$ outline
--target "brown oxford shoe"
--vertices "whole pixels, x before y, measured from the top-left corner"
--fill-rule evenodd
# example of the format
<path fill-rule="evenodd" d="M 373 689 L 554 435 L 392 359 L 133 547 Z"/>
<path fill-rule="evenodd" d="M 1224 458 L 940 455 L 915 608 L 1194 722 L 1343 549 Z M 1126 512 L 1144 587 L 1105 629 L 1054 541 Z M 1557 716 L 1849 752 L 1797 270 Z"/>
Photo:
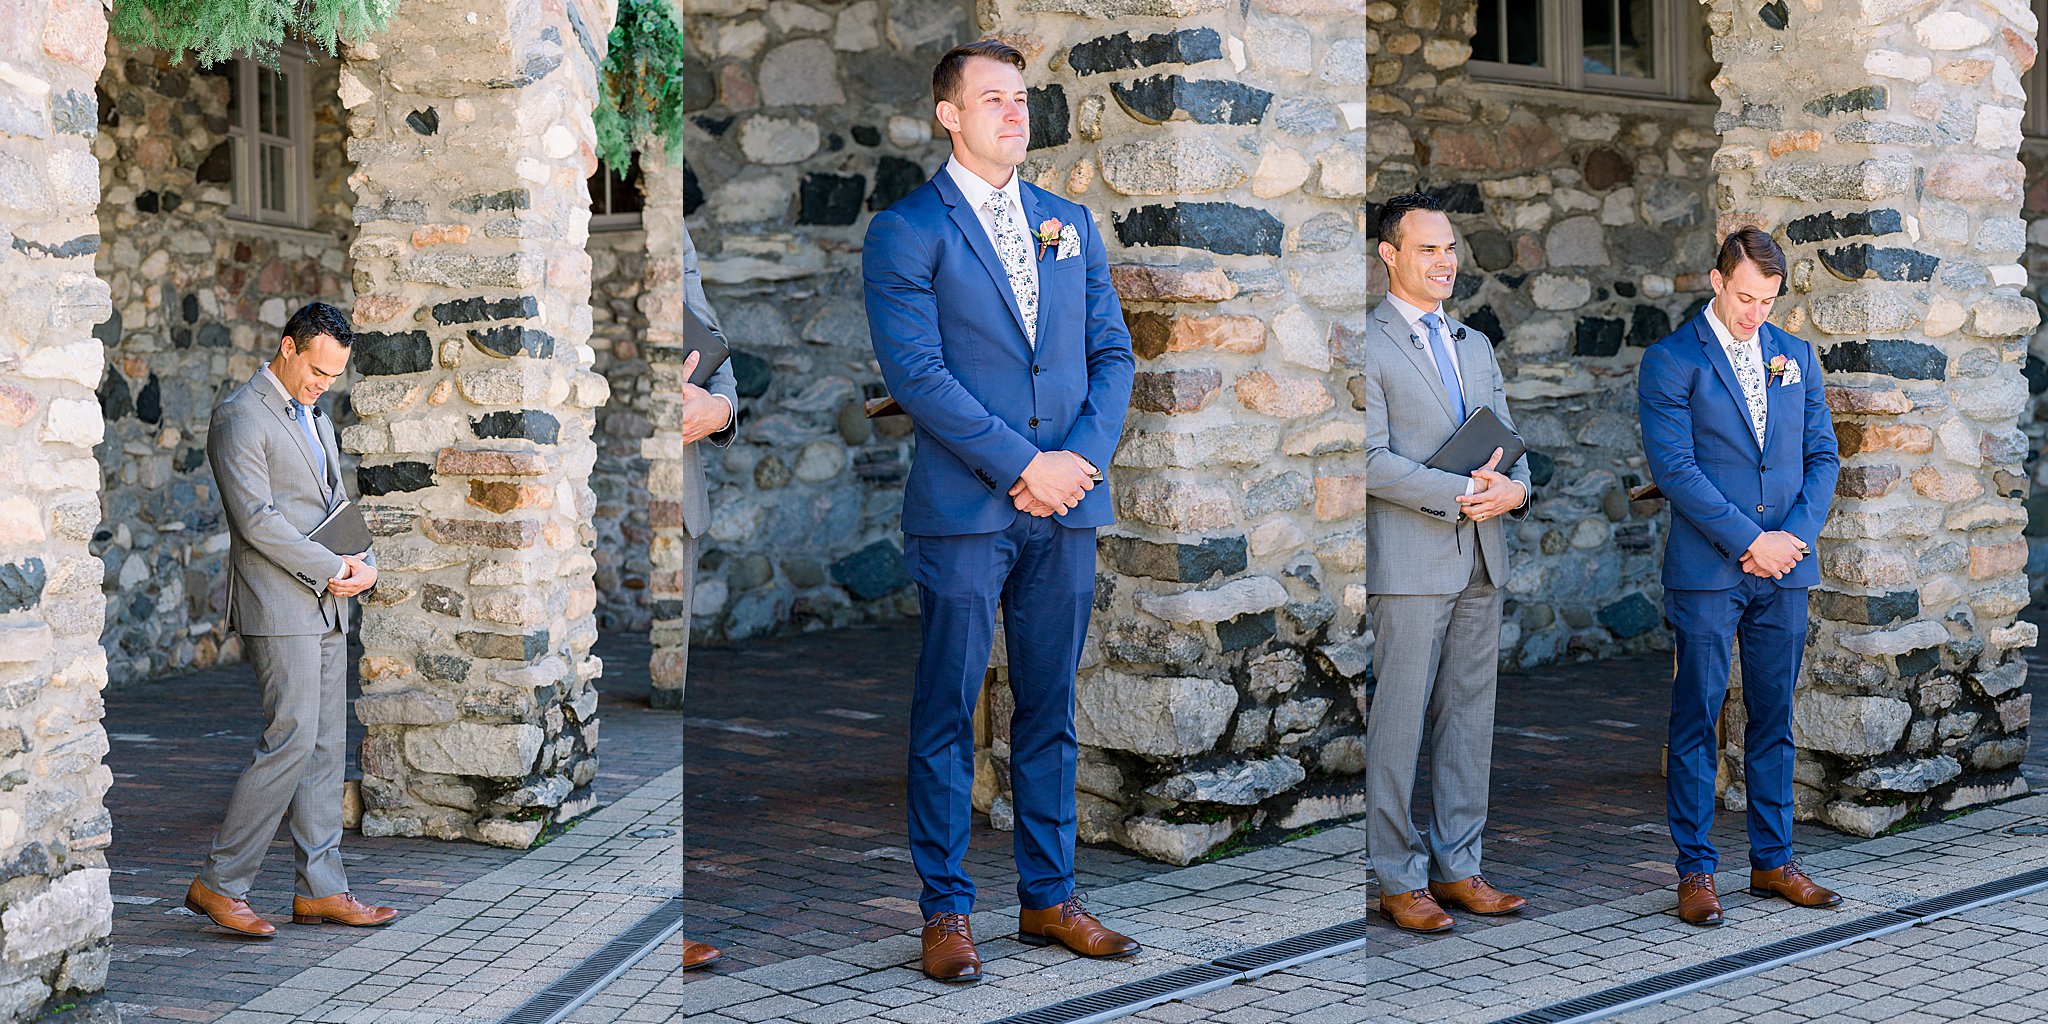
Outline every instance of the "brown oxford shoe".
<path fill-rule="evenodd" d="M 1768 897 L 1777 895 L 1798 906 L 1810 908 L 1832 907 L 1842 902 L 1839 895 L 1817 884 L 1794 863 L 1789 862 L 1782 867 L 1768 871 L 1750 871 L 1750 892 L 1754 895 Z"/>
<path fill-rule="evenodd" d="M 1715 890 L 1714 876 L 1710 873 L 1696 872 L 1682 876 L 1679 886 L 1678 916 L 1686 923 L 1698 926 L 1715 926 L 1723 923 L 1723 909 Z"/>
<path fill-rule="evenodd" d="M 921 966 L 924 974 L 933 980 L 947 983 L 978 982 L 982 976 L 982 964 L 971 935 L 968 914 L 938 911 L 925 921 L 922 932 L 922 949 Z"/>
<path fill-rule="evenodd" d="M 275 933 L 275 927 L 252 911 L 245 900 L 235 899 L 214 893 L 195 878 L 188 889 L 184 905 L 193 912 L 207 917 L 218 926 L 243 935 L 268 938 Z"/>
<path fill-rule="evenodd" d="M 683 942 L 682 969 L 686 971 L 704 967 L 720 959 L 723 955 L 721 950 L 708 944 L 689 940 Z"/>
<path fill-rule="evenodd" d="M 1446 883 L 1431 881 L 1428 886 L 1429 893 L 1440 903 L 1474 914 L 1486 916 L 1503 915 L 1518 912 L 1526 906 L 1527 899 L 1496 889 L 1480 875 L 1475 875 L 1462 881 Z"/>
<path fill-rule="evenodd" d="M 1452 930 L 1455 921 L 1443 910 L 1429 890 L 1421 889 L 1403 893 L 1383 893 L 1380 898 L 1378 912 L 1380 916 L 1403 930 L 1420 933 L 1438 933 Z"/>
<path fill-rule="evenodd" d="M 328 922 L 355 927 L 382 927 L 397 919 L 398 913 L 390 907 L 364 905 L 347 892 L 317 899 L 294 896 L 292 920 L 295 924 L 312 925 Z"/>
<path fill-rule="evenodd" d="M 1105 927 L 1091 914 L 1086 911 L 1080 896 L 1076 894 L 1057 906 L 1040 910 L 1020 908 L 1018 939 L 1025 944 L 1042 947 L 1057 943 L 1084 957 L 1099 958 L 1128 956 L 1142 949 L 1138 942 Z"/>

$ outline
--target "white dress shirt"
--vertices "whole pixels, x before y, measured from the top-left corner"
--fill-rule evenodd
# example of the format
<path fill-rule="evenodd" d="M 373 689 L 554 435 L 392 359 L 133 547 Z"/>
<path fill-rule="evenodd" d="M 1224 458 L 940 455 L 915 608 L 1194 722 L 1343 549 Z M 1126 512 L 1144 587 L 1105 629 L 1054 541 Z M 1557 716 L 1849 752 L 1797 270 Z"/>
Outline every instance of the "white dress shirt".
<path fill-rule="evenodd" d="M 1440 303 L 1432 310 L 1424 310 L 1396 296 L 1389 294 L 1388 298 L 1408 324 L 1415 337 L 1422 339 L 1425 345 L 1429 345 L 1429 332 L 1427 327 L 1421 323 L 1422 317 L 1434 312 L 1442 321 L 1440 332 L 1454 372 L 1458 374 L 1462 385 L 1462 371 L 1455 341 L 1451 337 L 1449 320 Z"/>
<path fill-rule="evenodd" d="M 1732 362 L 1739 358 L 1757 373 L 1758 379 L 1764 381 L 1768 389 L 1769 379 L 1765 372 L 1761 346 L 1761 328 L 1746 341 L 1738 341 L 1727 326 L 1719 319 L 1710 303 L 1705 310 L 1706 319 L 1717 340 Z M 1748 413 L 1746 393 L 1744 399 L 1744 412 Z"/>
<path fill-rule="evenodd" d="M 949 157 L 945 168 L 969 205 L 973 208 L 993 247 L 994 241 L 994 221 L 986 206 L 991 195 L 998 194 L 1008 203 L 1012 220 L 1027 244 L 1027 253 L 1034 251 L 1037 243 L 1034 237 L 1036 225 L 1029 224 L 1022 202 L 1019 175 L 1013 170 L 1007 182 L 1001 187 L 993 186 L 974 172 L 961 165 L 956 158 Z M 1039 270 L 1036 259 L 1027 259 L 1028 275 L 1034 292 L 1039 287 Z"/>

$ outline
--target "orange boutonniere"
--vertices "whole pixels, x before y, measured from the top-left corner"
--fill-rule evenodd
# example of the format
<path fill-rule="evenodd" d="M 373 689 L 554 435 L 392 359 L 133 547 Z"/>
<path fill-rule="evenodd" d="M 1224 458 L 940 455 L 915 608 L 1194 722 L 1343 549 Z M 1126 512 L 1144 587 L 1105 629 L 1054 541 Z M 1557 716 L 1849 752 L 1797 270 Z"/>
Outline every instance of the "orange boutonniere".
<path fill-rule="evenodd" d="M 1059 243 L 1063 225 L 1057 218 L 1048 218 L 1041 223 L 1036 230 L 1035 237 L 1039 245 L 1038 258 L 1042 261 L 1047 250 Z"/>
<path fill-rule="evenodd" d="M 1789 372 L 1790 362 L 1783 354 L 1772 357 L 1767 367 L 1771 381 L 1776 382 L 1783 378 Z"/>

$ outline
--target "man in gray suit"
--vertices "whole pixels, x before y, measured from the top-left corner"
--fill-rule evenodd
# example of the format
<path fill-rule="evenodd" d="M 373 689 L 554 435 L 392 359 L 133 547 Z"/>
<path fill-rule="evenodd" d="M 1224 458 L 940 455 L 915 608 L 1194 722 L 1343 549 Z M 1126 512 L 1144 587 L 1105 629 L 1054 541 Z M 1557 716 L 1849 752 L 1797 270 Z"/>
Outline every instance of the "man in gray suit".
<path fill-rule="evenodd" d="M 687 675 L 688 636 L 687 632 L 699 537 L 709 528 L 710 514 L 707 486 L 696 441 L 706 440 L 718 447 L 730 446 L 737 433 L 737 396 L 735 379 L 729 360 L 712 374 L 703 387 L 685 382 L 674 412 L 680 415 L 684 446 L 682 458 L 684 526 L 686 535 L 679 617 L 686 625 L 681 643 L 685 666 L 672 687 L 654 689 L 653 705 L 680 709 Z M 682 259 L 685 307 L 724 341 L 702 283 L 696 252 L 685 223 L 682 234 Z M 723 956 L 719 949 L 704 943 L 684 940 L 683 970 L 704 967 Z M 684 362 L 681 374 L 686 380 L 697 367 L 698 358 L 693 352 Z"/>
<path fill-rule="evenodd" d="M 251 763 L 239 779 L 205 867 L 189 888 L 185 905 L 227 930 L 268 938 L 276 929 L 250 909 L 246 899 L 267 848 L 288 810 L 295 855 L 294 923 L 382 926 L 398 916 L 392 908 L 365 906 L 349 893 L 341 858 L 344 748 L 348 710 L 346 695 L 348 599 L 375 585 L 377 573 L 373 554 L 338 555 L 307 536 L 346 498 L 334 428 L 315 403 L 345 371 L 353 336 L 346 317 L 332 306 L 312 302 L 287 322 L 273 360 L 214 407 L 209 430 L 208 456 L 220 492 L 230 536 L 229 626 L 238 633 L 261 686 L 266 726 Z"/>
<path fill-rule="evenodd" d="M 1487 406 L 1512 430 L 1501 374 L 1487 337 L 1445 316 L 1442 304 L 1453 293 L 1458 261 L 1454 229 L 1435 198 L 1416 192 L 1388 200 L 1379 212 L 1379 254 L 1389 269 L 1389 297 L 1369 315 L 1365 347 L 1368 614 L 1375 633 L 1375 692 L 1367 722 L 1368 848 L 1381 889 L 1379 914 L 1405 930 L 1440 933 L 1454 926 L 1442 903 L 1487 916 L 1518 911 L 1526 901 L 1492 887 L 1480 874 L 1481 836 L 1486 821 L 1502 595 L 1509 574 L 1502 516 L 1524 517 L 1531 493 L 1526 458 L 1499 473 L 1500 452 L 1469 477 L 1422 465 L 1474 411 Z M 1414 826 L 1410 804 L 1424 729 L 1431 739 L 1432 812 L 1427 847 Z"/>

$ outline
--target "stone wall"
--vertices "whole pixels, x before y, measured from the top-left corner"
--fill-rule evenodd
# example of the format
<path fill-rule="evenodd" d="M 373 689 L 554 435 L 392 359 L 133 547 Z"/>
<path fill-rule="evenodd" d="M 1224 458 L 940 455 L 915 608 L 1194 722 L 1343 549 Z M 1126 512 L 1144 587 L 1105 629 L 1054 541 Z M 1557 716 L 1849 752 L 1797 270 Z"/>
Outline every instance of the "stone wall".
<path fill-rule="evenodd" d="M 2025 513 L 2027 437 L 2017 427 L 2030 395 L 2022 369 L 2040 312 L 2020 290 L 2027 282 L 2019 143 L 2025 99 L 2018 76 L 2036 60 L 2038 24 L 2026 4 L 1897 2 L 1787 11 L 1719 0 L 1712 7 L 1721 112 L 1719 227 L 1758 224 L 1778 234 L 1794 264 L 1776 322 L 1818 344 L 1843 457 L 1842 482 L 1818 552 L 1824 583 L 1814 590 L 1807 676 L 1795 699 L 1798 813 L 1867 836 L 1912 817 L 2023 793 L 2029 710 L 2023 650 L 2036 642 L 2035 625 L 2014 618 L 2027 604 Z M 1733 749 L 1742 735 L 1738 713 L 1727 730 Z"/>
<path fill-rule="evenodd" d="M 639 310 L 648 235 L 644 229 L 591 231 L 587 245 L 592 267 L 592 347 L 596 356 L 593 369 L 609 381 L 609 398 L 596 412 L 595 435 L 597 454 L 590 478 L 595 497 L 596 621 L 601 630 L 643 631 L 649 627 L 649 545 L 653 535 L 648 523 L 647 461 L 641 454 L 642 441 L 651 435 L 651 379 L 643 345 L 644 316 Z"/>
<path fill-rule="evenodd" d="M 1660 559 L 1669 515 L 1657 501 L 1630 507 L 1627 490 L 1646 481 L 1633 386 L 1641 352 L 1706 304 L 1715 243 L 1712 210 L 1713 107 L 1703 102 L 1614 96 L 1475 81 L 1467 68 L 1475 7 L 1455 2 L 1370 5 L 1372 64 L 1369 192 L 1376 199 L 1420 188 L 1443 200 L 1462 241 L 1460 276 L 1449 309 L 1494 340 L 1516 424 L 1531 447 L 1531 474 L 1540 496 L 1528 521 L 1508 524 L 1512 564 L 1501 639 L 1504 664 L 1524 666 L 1669 647 L 1661 621 Z M 1707 99 L 1706 25 L 1696 20 L 1681 32 L 1698 97 Z M 1384 297 L 1385 269 L 1375 253 L 1370 260 L 1372 302 Z"/>
<path fill-rule="evenodd" d="M 100 473 L 92 457 L 104 427 L 93 393 L 106 364 L 90 327 L 110 315 L 109 289 L 92 271 L 98 245 L 99 169 L 91 147 L 98 129 L 93 89 L 105 56 L 106 24 L 102 6 L 93 0 L 14 4 L 0 30 L 0 226 L 10 243 L 0 255 L 0 468 L 0 1021 L 31 1020 L 52 997 L 98 991 L 106 985 L 112 912 L 105 853 L 113 826 L 102 800 L 112 778 L 101 760 L 108 750 L 100 691 L 107 681 L 107 661 L 98 643 L 106 604 L 100 589 L 101 565 L 88 547 L 100 519 Z"/>
<path fill-rule="evenodd" d="M 380 580 L 364 608 L 361 719 L 368 728 L 361 756 L 365 833 L 464 837 L 518 848 L 595 804 L 598 660 L 588 653 L 595 638 L 593 424 L 609 388 L 593 366 L 587 179 L 596 168 L 591 112 L 597 99 L 596 73 L 614 11 L 603 2 L 465 4 L 414 0 L 374 42 L 349 48 L 338 88 L 347 116 L 358 234 L 350 249 L 357 293 L 354 407 L 363 421 L 344 430 L 343 446 L 364 457 L 356 482 L 379 542 Z M 474 55 L 459 64 L 442 59 L 450 51 Z"/>
<path fill-rule="evenodd" d="M 1363 5 L 1256 2 L 1245 7 L 1142 3 L 1103 6 L 1009 1 L 983 6 L 980 23 L 1030 56 L 1034 153 L 1022 172 L 1036 184 L 1084 203 L 1097 217 L 1139 361 L 1130 416 L 1111 474 L 1120 520 L 1101 534 L 1095 633 L 1078 686 L 1082 839 L 1113 841 L 1182 864 L 1251 829 L 1289 829 L 1360 810 L 1357 777 L 1363 766 L 1363 420 L 1344 383 L 1363 339 L 1368 31 Z M 982 798 L 1000 825 L 1006 816 L 1008 690 L 994 689 Z"/>
<path fill-rule="evenodd" d="M 713 0 L 688 4 L 684 206 L 708 291 L 734 349 L 743 424 L 733 447 L 703 453 L 714 496 L 713 524 L 703 543 L 693 610 L 698 638 L 743 638 L 786 624 L 801 629 L 915 615 L 915 600 L 900 562 L 900 488 L 910 458 L 909 425 L 901 416 L 870 422 L 859 411 L 862 398 L 882 393 L 862 305 L 859 247 L 868 217 L 924 182 L 942 164 L 949 148 L 932 137 L 929 73 L 939 54 L 978 31 L 965 0 L 876 0 L 816 5 L 788 0 Z"/>
<path fill-rule="evenodd" d="M 2037 330 L 2029 341 L 2029 351 L 2023 367 L 2031 399 L 2027 413 L 2022 417 L 2021 427 L 2029 437 L 2027 471 L 2030 492 L 2026 504 L 2029 521 L 2024 532 L 2030 549 L 2027 568 L 2031 593 L 2036 599 L 2048 597 L 2048 460 L 2042 457 L 2048 454 L 2048 330 Z M 2048 296 L 2043 293 L 2042 282 L 2048 279 L 2048 139 L 2030 136 L 2022 142 L 2020 157 L 2025 168 L 2025 188 L 2022 215 L 2027 221 L 2027 246 L 2023 260 L 2029 284 L 2022 291 L 2041 308 L 2048 309 Z"/>
<path fill-rule="evenodd" d="M 96 271 L 112 288 L 114 315 L 94 329 L 107 348 L 109 371 L 99 383 L 99 402 L 108 430 L 96 453 L 102 466 L 104 522 L 91 547 L 105 562 L 109 611 L 105 636 L 112 678 L 124 684 L 238 655 L 239 641 L 225 630 L 227 532 L 205 455 L 209 415 L 218 395 L 248 379 L 275 349 L 278 332 L 293 309 L 316 299 L 348 309 L 352 293 L 344 266 L 350 207 L 336 93 L 337 60 L 306 64 L 313 161 L 310 231 L 268 227 L 229 217 L 228 64 L 201 73 L 188 61 L 174 67 L 164 55 L 112 45 L 98 86 L 105 100 L 92 153 L 100 160 L 103 193 L 99 213 L 104 236 Z M 326 404 L 342 423 L 347 409 L 344 386 Z"/>

